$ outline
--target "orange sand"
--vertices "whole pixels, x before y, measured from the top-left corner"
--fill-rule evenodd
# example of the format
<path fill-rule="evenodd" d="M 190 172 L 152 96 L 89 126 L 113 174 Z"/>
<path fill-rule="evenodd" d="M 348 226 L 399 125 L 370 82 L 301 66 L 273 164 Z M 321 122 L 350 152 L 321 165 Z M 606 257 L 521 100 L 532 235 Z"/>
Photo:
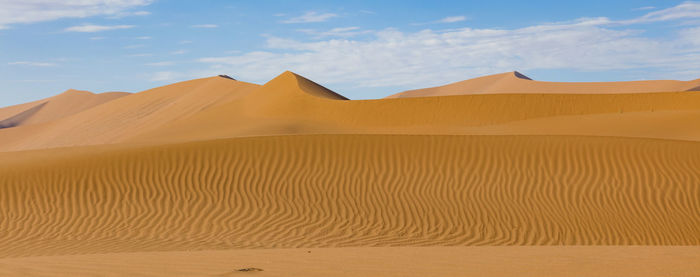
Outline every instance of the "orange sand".
<path fill-rule="evenodd" d="M 430 276 L 469 275 L 504 276 L 698 276 L 700 228 L 700 92 L 685 91 L 695 83 L 672 81 L 561 84 L 529 81 L 510 73 L 476 79 L 482 88 L 478 94 L 353 101 L 296 74 L 286 72 L 262 86 L 219 77 L 193 80 L 132 94 L 95 94 L 71 91 L 47 99 L 0 109 L 0 122 L 8 123 L 0 131 L 0 276 L 144 275 L 227 276 L 246 274 L 265 276 Z M 533 82 L 532 91 L 509 92 L 501 89 L 514 82 Z M 236 272 L 245 267 L 262 268 L 262 272 Z"/>
<path fill-rule="evenodd" d="M 521 93 L 532 93 L 539 94 L 544 93 L 567 94 L 611 94 L 657 92 L 680 91 L 700 91 L 700 79 L 689 81 L 661 80 L 612 82 L 548 82 L 532 80 L 518 71 L 504 73 L 491 75 L 458 82 L 442 86 L 406 91 L 389 96 L 387 98 L 421 97 L 453 95 L 478 94 Z"/>

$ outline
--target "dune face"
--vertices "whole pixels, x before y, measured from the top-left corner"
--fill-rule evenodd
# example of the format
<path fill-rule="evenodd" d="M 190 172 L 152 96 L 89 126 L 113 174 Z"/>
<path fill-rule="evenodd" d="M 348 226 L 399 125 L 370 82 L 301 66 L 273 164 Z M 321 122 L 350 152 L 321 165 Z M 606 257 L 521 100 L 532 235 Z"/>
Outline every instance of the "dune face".
<path fill-rule="evenodd" d="M 55 120 L 75 114 L 121 97 L 128 95 L 128 93 L 120 92 L 112 92 L 97 94 L 85 91 L 69 90 L 56 96 L 33 102 L 0 109 L 0 129 L 12 127 L 42 123 Z"/>
<path fill-rule="evenodd" d="M 60 147 L 112 143 L 116 143 L 136 135 L 159 127 L 165 124 L 213 107 L 231 100 L 250 92 L 256 85 L 219 77 L 213 77 L 179 83 L 134 94 L 104 104 L 95 109 L 91 109 L 57 120 L 44 124 L 0 130 L 0 151 L 6 151 Z"/>
<path fill-rule="evenodd" d="M 591 131 L 571 128 L 566 132 L 537 123 L 538 120 L 566 117 L 570 119 L 561 124 L 572 124 L 579 119 L 574 116 L 601 116 L 608 125 L 622 125 L 631 120 L 639 123 L 644 114 L 657 115 L 661 113 L 680 114 L 700 110 L 700 94 L 692 92 L 679 92 L 624 94 L 512 94 L 478 95 L 350 101 L 337 101 L 326 89 L 293 73 L 284 73 L 247 96 L 200 113 L 131 139 L 132 142 L 179 142 L 248 136 L 333 133 L 340 134 L 450 134 L 471 135 L 506 134 L 548 134 L 591 135 Z M 700 140 L 695 127 L 698 121 L 692 117 L 669 125 L 659 130 L 650 129 L 644 124 L 631 125 L 627 128 L 608 128 L 605 135 L 638 137 L 638 133 L 646 131 L 648 137 L 693 140 Z M 536 123 L 513 129 L 497 127 L 531 121 Z"/>
<path fill-rule="evenodd" d="M 700 273 L 700 267 L 692 263 L 700 251 L 700 93 L 693 82 L 661 81 L 606 83 L 553 83 L 533 81 L 518 72 L 477 78 L 424 93 L 419 91 L 392 99 L 352 100 L 292 72 L 285 72 L 263 85 L 240 82 L 225 75 L 187 81 L 126 95 L 71 91 L 43 100 L 0 109 L 0 276 L 45 275 L 235 276 L 242 273 L 264 276 L 511 276 L 526 272 L 525 276 L 679 276 Z M 461 87 L 460 95 L 412 97 L 449 94 Z"/>
<path fill-rule="evenodd" d="M 290 72 L 286 72 L 262 86 L 216 77 L 194 80 L 137 93 L 61 119 L 46 123 L 0 130 L 0 151 L 12 151 L 86 145 L 126 143 L 170 143 L 239 137 L 299 134 L 438 134 L 480 135 L 497 134 L 522 135 L 595 135 L 597 131 L 606 136 L 640 137 L 692 140 L 700 140 L 700 134 L 694 131 L 698 120 L 690 118 L 667 124 L 675 115 L 700 110 L 700 94 L 692 92 L 601 94 L 519 94 L 472 95 L 352 101 L 307 79 Z M 548 118 L 565 118 L 559 125 L 568 126 L 577 119 L 599 118 L 600 127 L 582 129 L 570 128 L 558 129 L 547 123 Z M 639 123 L 650 116 L 663 125 L 664 129 L 650 129 Z M 604 126 L 628 126 L 623 129 Z M 638 124 L 626 125 L 630 121 Z"/>
<path fill-rule="evenodd" d="M 681 91 L 696 91 L 700 85 L 700 79 L 689 81 L 661 80 L 645 81 L 605 82 L 551 82 L 535 81 L 518 72 L 514 71 L 466 80 L 442 86 L 429 88 L 405 91 L 386 97 L 389 98 L 423 97 L 434 96 L 477 94 L 524 93 L 591 94 L 613 94 Z"/>

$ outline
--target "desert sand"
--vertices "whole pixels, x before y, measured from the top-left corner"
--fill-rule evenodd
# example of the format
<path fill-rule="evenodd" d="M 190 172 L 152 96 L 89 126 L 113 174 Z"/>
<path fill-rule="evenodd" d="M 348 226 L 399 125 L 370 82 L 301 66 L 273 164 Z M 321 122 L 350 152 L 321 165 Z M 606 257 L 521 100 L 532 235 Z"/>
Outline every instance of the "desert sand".
<path fill-rule="evenodd" d="M 96 94 L 86 91 L 80 91 L 71 89 L 52 97 L 37 101 L 3 108 L 0 108 L 0 129 L 41 123 L 58 119 L 72 115 L 121 97 L 128 95 L 128 93 L 122 92 L 112 92 Z"/>
<path fill-rule="evenodd" d="M 477 94 L 520 93 L 534 93 L 539 94 L 543 93 L 572 94 L 609 94 L 632 93 L 659 92 L 682 91 L 700 91 L 700 79 L 689 81 L 663 80 L 607 82 L 549 82 L 532 80 L 518 71 L 491 75 L 458 82 L 442 86 L 406 91 L 389 96 L 388 98 L 421 97 L 434 96 Z"/>
<path fill-rule="evenodd" d="M 352 100 L 292 72 L 286 72 L 261 86 L 221 77 L 197 79 L 130 94 L 92 94 L 69 92 L 44 100 L 0 109 L 1 122 L 18 122 L 0 130 L 0 275 L 80 276 L 85 275 L 114 276 L 235 276 L 243 274 L 266 276 L 548 276 L 700 276 L 700 271 L 700 218 L 700 92 L 691 91 L 695 82 L 651 81 L 608 83 L 546 83 L 525 80 L 522 74 L 508 73 L 465 81 L 459 95 L 434 96 L 444 92 L 412 94 L 390 99 Z M 504 91 L 503 79 L 536 82 L 529 91 Z"/>

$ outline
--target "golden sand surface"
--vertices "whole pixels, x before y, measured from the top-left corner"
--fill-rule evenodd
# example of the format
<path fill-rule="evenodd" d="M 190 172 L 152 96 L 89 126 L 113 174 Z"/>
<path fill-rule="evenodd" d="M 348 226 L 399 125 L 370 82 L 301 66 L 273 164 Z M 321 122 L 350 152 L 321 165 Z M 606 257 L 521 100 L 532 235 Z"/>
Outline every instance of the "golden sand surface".
<path fill-rule="evenodd" d="M 476 94 L 365 100 L 351 100 L 299 75 L 287 71 L 263 86 L 217 77 L 192 80 L 131 94 L 70 91 L 47 99 L 0 109 L 0 122 L 13 123 L 0 130 L 0 276 L 235 276 L 239 275 L 290 276 L 695 276 L 699 274 L 700 214 L 700 92 L 682 90 L 679 81 L 652 81 L 603 85 L 620 90 L 614 93 L 585 93 L 581 90 Z M 486 76 L 496 86 L 509 74 L 500 77 Z M 255 267 L 264 271 L 237 271 Z"/>
<path fill-rule="evenodd" d="M 5 276 L 210 276 L 321 276 L 386 276 L 405 277 L 482 276 L 505 277 L 519 276 L 528 277 L 555 276 L 582 277 L 646 277 L 669 276 L 700 276 L 700 246 L 650 246 L 479 246 L 475 247 L 373 247 L 351 248 L 318 248 L 182 251 L 91 254 L 0 259 L 0 275 Z"/>
<path fill-rule="evenodd" d="M 664 80 L 656 80 L 609 82 L 549 82 L 532 80 L 518 71 L 510 72 L 485 76 L 453 83 L 447 85 L 406 91 L 388 96 L 390 98 L 420 97 L 454 95 L 473 94 L 530 93 L 539 94 L 543 93 L 564 94 L 610 94 L 633 93 L 663 92 L 672 91 L 700 91 L 700 79 L 688 81 Z"/>

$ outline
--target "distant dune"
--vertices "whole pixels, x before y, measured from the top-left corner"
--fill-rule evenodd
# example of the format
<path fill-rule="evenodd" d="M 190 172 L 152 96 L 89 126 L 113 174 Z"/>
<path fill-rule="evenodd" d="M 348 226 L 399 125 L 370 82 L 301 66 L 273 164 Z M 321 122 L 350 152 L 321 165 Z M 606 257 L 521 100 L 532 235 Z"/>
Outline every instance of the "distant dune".
<path fill-rule="evenodd" d="M 213 77 L 202 79 L 192 80 L 133 94 L 110 102 L 93 109 L 87 109 L 82 112 L 43 124 L 38 124 L 7 129 L 0 129 L 0 151 L 101 144 L 116 143 L 144 132 L 155 129 L 169 122 L 180 119 L 227 102 L 250 92 L 256 85 L 220 77 Z"/>
<path fill-rule="evenodd" d="M 128 93 L 122 92 L 112 92 L 96 94 L 87 91 L 69 90 L 56 96 L 33 102 L 13 106 L 0 109 L 0 129 L 5 128 L 42 123 L 55 120 L 72 115 L 124 96 L 128 95 Z"/>
<path fill-rule="evenodd" d="M 658 115 L 662 118 L 700 110 L 700 92 L 635 93 L 615 94 L 531 94 L 459 95 L 455 96 L 349 101 L 342 96 L 291 72 L 286 72 L 262 86 L 216 77 L 188 81 L 133 94 L 61 119 L 46 123 L 0 130 L 0 151 L 10 151 L 86 145 L 125 143 L 170 143 L 239 137 L 297 134 L 449 134 L 473 135 L 502 134 L 542 134 L 595 135 L 596 130 L 569 128 L 564 132 L 546 123 L 520 124 L 518 128 L 500 130 L 497 125 L 519 122 L 538 122 L 531 120 L 553 118 L 577 120 L 575 116 L 598 117 L 608 125 L 618 126 L 626 122 L 644 119 L 644 114 Z M 605 136 L 624 136 L 639 137 L 640 132 L 645 132 L 644 137 L 691 140 L 700 140 L 700 135 L 694 131 L 697 121 L 691 117 L 665 126 L 662 132 L 647 128 L 644 124 L 629 125 L 624 128 L 603 128 Z M 560 123 L 566 125 L 573 121 Z"/>
<path fill-rule="evenodd" d="M 552 82 L 536 81 L 518 72 L 514 71 L 471 79 L 442 86 L 406 91 L 389 96 L 387 98 L 421 97 L 472 94 L 491 94 L 506 93 L 510 94 L 521 93 L 534 93 L 539 94 L 546 93 L 569 94 L 610 94 L 685 91 L 695 91 L 700 90 L 700 79 L 689 81 L 661 80 L 641 81 L 606 82 Z"/>
<path fill-rule="evenodd" d="M 561 276 L 695 276 L 700 267 L 692 263 L 700 252 L 700 94 L 697 81 L 652 81 L 601 83 L 557 83 L 533 81 L 516 72 L 483 77 L 433 89 L 418 90 L 389 99 L 353 100 L 292 72 L 285 72 L 261 86 L 221 76 L 191 80 L 131 94 L 69 91 L 46 99 L 0 109 L 0 179 L 0 276 L 138 275 L 143 276 L 236 276 L 242 274 L 266 276 Z"/>

